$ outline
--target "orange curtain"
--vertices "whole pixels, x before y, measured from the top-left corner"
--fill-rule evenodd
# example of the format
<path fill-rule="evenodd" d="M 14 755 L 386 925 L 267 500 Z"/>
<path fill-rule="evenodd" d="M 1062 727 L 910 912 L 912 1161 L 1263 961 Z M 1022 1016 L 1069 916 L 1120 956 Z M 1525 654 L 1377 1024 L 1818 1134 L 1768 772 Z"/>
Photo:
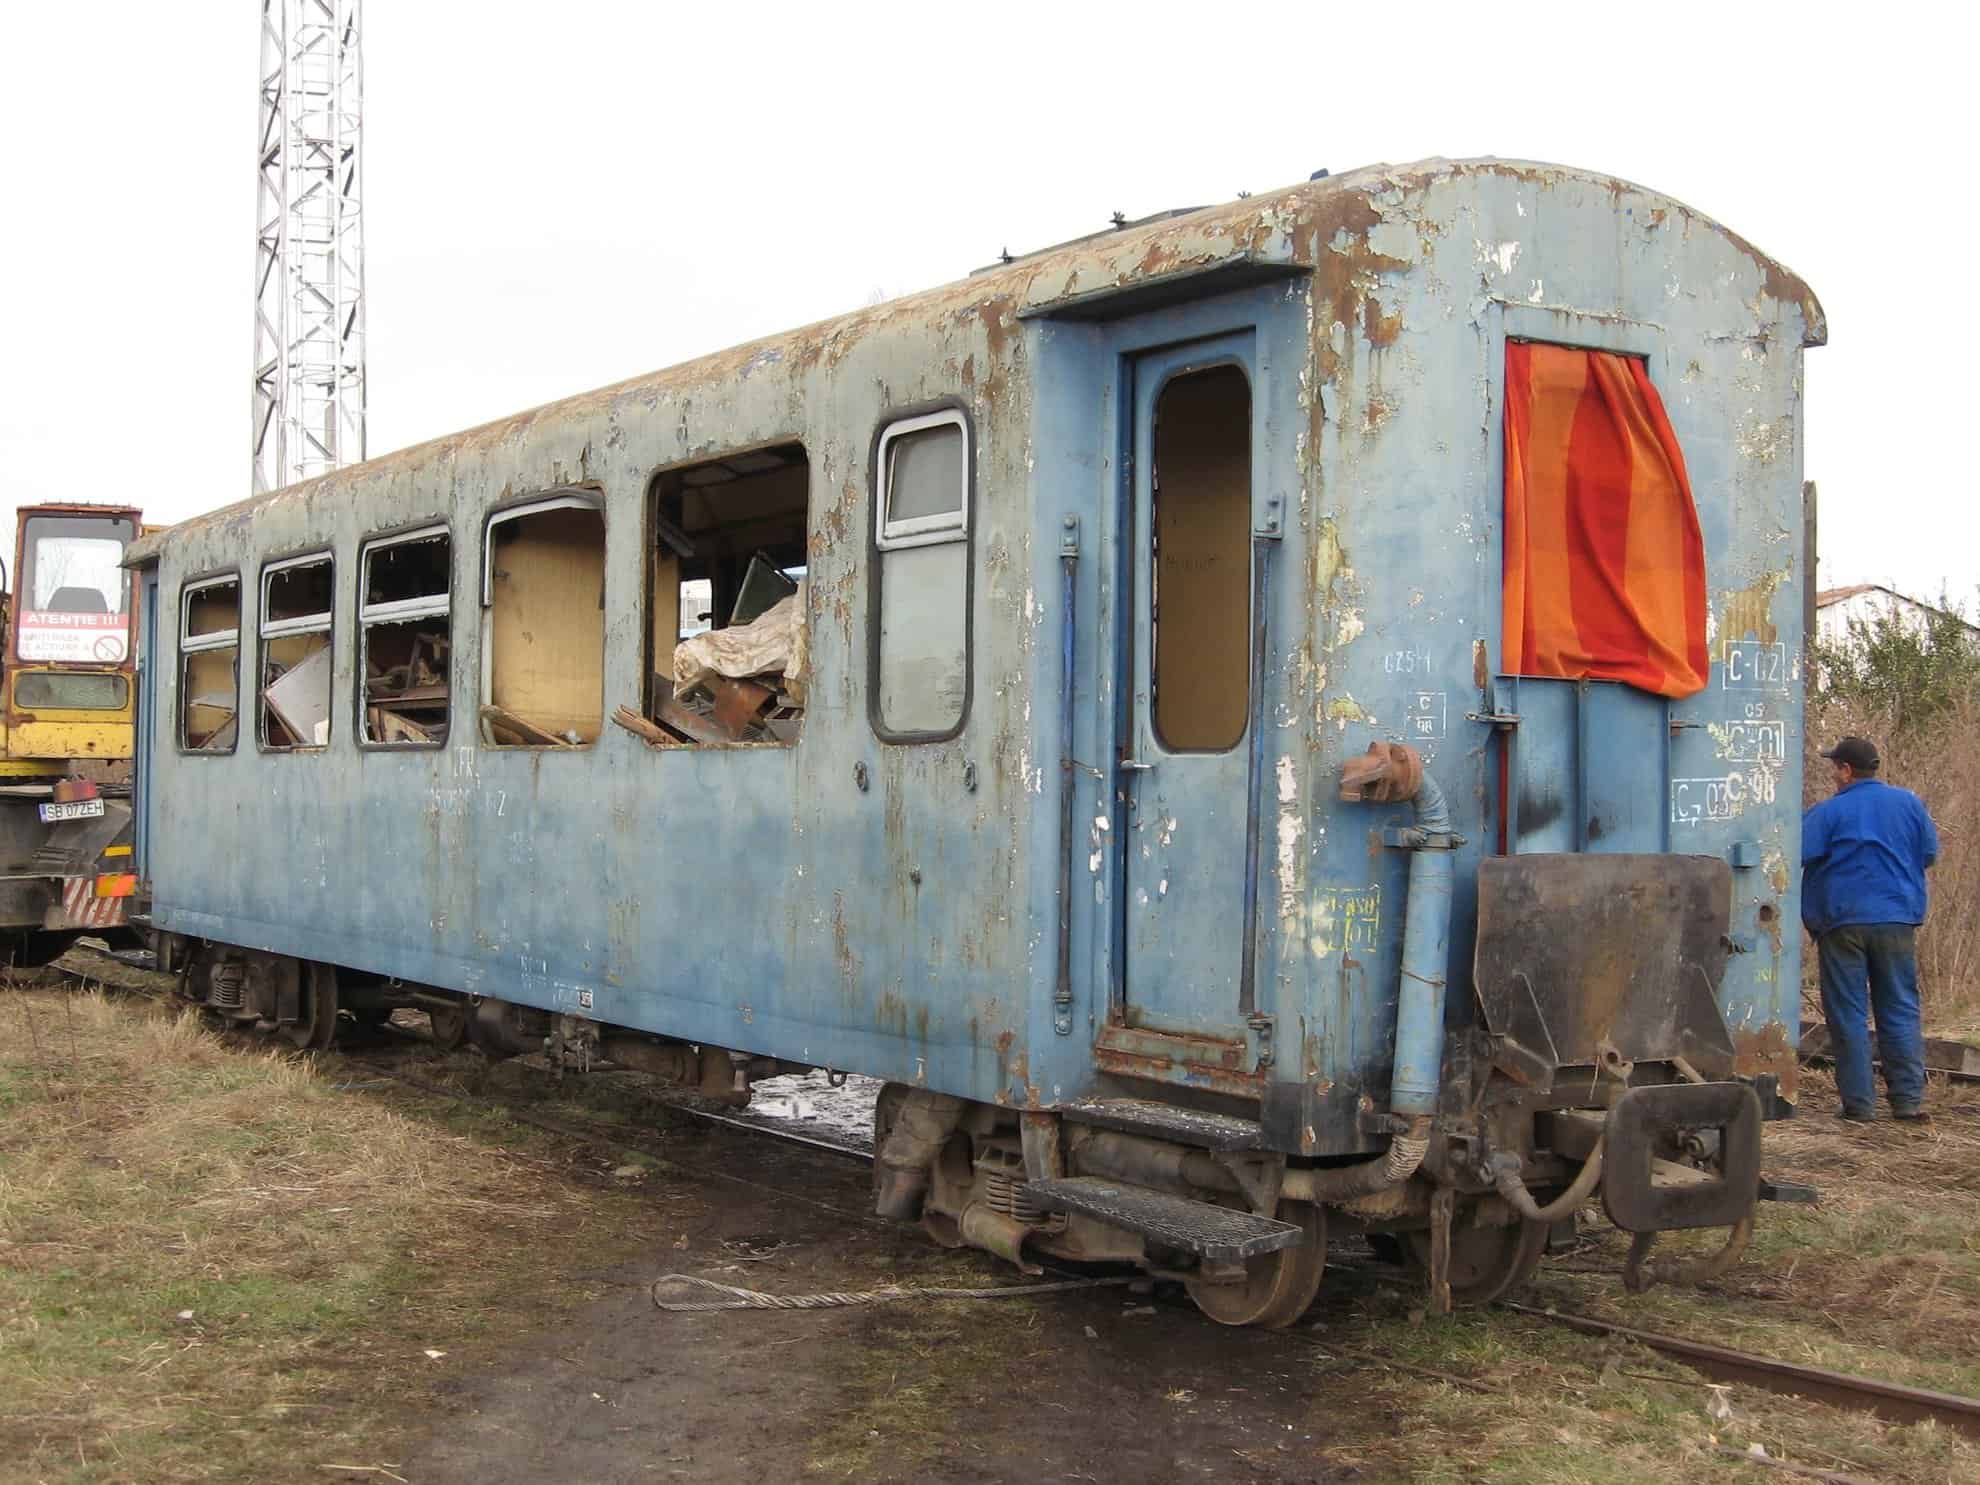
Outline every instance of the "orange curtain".
<path fill-rule="evenodd" d="M 1506 346 L 1505 493 L 1503 648 L 1507 669 L 1522 675 L 1619 680 L 1660 695 L 1683 698 L 1704 688 L 1707 678 L 1704 548 L 1683 457 L 1659 396 L 1636 357 L 1541 344 L 1510 342 Z"/>

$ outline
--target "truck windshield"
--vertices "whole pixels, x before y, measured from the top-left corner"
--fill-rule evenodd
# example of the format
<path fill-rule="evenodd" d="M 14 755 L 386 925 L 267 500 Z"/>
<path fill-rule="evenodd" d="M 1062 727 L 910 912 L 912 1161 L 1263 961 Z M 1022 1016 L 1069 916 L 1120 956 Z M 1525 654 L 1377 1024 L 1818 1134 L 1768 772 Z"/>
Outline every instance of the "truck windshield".
<path fill-rule="evenodd" d="M 24 660 L 118 663 L 128 658 L 130 575 L 119 567 L 126 548 L 137 532 L 130 517 L 64 515 L 30 516 L 25 523 L 22 566 L 17 585 L 17 654 Z"/>

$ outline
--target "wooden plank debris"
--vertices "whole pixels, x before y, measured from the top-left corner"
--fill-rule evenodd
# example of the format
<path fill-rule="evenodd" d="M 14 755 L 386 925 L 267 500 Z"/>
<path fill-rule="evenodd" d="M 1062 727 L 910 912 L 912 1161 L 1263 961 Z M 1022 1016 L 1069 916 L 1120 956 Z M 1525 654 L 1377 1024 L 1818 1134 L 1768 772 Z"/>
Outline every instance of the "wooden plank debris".
<path fill-rule="evenodd" d="M 1980 1049 L 1961 1042 L 1935 1038 L 1926 1038 L 1924 1060 L 1928 1072 L 1940 1072 L 1956 1082 L 1980 1082 Z M 1803 1061 L 1833 1061 L 1833 1048 L 1828 1029 L 1824 1023 L 1816 1022 L 1803 1028 L 1799 1049 Z"/>
<path fill-rule="evenodd" d="M 711 674 L 704 682 L 713 699 L 713 720 L 733 740 L 743 740 L 750 726 L 776 694 L 768 687 L 750 679 L 735 679 Z"/>
<path fill-rule="evenodd" d="M 381 706 L 372 706 L 367 709 L 368 725 L 367 734 L 370 741 L 392 743 L 430 743 L 435 740 L 433 734 L 426 728 L 397 712 Z"/>
<path fill-rule="evenodd" d="M 529 746 L 564 747 L 576 746 L 570 739 L 556 734 L 505 708 L 492 705 L 483 705 L 480 715 L 486 727 L 495 734 L 507 733 L 521 744 Z"/>
<path fill-rule="evenodd" d="M 612 713 L 612 720 L 618 725 L 632 732 L 650 745 L 656 747 L 680 747 L 686 745 L 686 740 L 671 733 L 635 712 L 631 707 L 621 705 Z"/>

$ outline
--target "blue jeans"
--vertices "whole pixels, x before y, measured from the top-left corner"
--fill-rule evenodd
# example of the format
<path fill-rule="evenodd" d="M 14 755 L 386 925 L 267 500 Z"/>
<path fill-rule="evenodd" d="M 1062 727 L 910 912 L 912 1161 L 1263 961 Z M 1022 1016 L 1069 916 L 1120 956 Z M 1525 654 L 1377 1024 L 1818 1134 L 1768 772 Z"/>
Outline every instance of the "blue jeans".
<path fill-rule="evenodd" d="M 1899 923 L 1844 925 L 1822 935 L 1818 942 L 1821 997 L 1831 1043 L 1839 1092 L 1845 1113 L 1867 1115 L 1874 1112 L 1876 1100 L 1867 1019 L 1874 1012 L 1878 1051 L 1893 1112 L 1918 1111 L 1925 1091 L 1924 1048 L 1920 1017 L 1914 925 Z"/>

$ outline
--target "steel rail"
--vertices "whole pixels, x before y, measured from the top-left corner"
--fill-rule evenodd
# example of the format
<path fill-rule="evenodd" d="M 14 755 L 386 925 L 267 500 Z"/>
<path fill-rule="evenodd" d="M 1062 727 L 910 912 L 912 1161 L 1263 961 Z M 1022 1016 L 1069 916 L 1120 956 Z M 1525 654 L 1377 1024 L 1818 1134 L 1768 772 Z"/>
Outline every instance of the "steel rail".
<path fill-rule="evenodd" d="M 1932 1421 L 1980 1439 L 1980 1400 L 1770 1358 L 1561 1311 L 1503 1301 L 1508 1311 L 1560 1324 L 1584 1334 L 1628 1339 L 1665 1354 L 1716 1380 L 1804 1398 L 1905 1423 Z"/>

